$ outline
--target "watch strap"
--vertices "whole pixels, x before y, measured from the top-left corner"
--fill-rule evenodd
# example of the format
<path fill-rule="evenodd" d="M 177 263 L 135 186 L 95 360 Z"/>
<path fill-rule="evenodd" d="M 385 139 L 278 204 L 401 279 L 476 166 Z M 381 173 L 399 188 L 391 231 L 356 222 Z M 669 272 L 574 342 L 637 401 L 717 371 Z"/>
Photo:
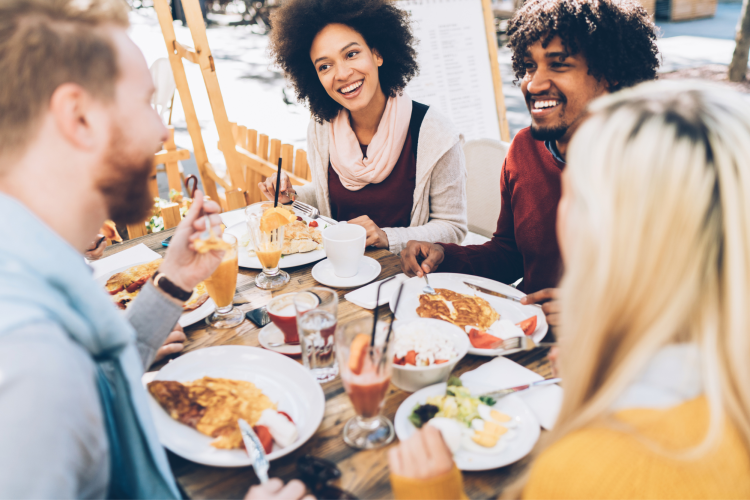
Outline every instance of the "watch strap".
<path fill-rule="evenodd" d="M 185 302 L 192 296 L 193 290 L 187 291 L 179 287 L 172 282 L 160 271 L 156 271 L 152 277 L 154 286 L 158 288 L 168 295 L 180 301 Z"/>

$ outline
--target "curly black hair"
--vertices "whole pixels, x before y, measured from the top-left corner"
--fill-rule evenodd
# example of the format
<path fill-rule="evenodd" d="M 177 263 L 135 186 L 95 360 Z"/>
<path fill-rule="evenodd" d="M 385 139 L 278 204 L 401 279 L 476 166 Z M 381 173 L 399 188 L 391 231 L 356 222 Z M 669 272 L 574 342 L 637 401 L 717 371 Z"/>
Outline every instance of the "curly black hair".
<path fill-rule="evenodd" d="M 395 6 L 395 2 L 388 0 L 286 0 L 271 19 L 270 52 L 276 63 L 282 68 L 294 87 L 299 102 L 307 104 L 314 117 L 320 122 L 333 119 L 341 109 L 341 105 L 331 98 L 321 84 L 314 66 L 310 58 L 310 49 L 315 36 L 327 25 L 337 23 L 346 25 L 360 33 L 370 48 L 376 49 L 384 61 L 379 70 L 380 87 L 386 96 L 393 97 L 401 93 L 407 84 L 418 72 L 417 55 L 413 46 L 415 42 L 409 22 L 409 14 Z"/>
<path fill-rule="evenodd" d="M 540 40 L 545 48 L 557 34 L 562 40 L 563 44 L 572 55 L 581 51 L 586 58 L 591 76 L 608 81 L 610 92 L 632 86 L 643 81 L 655 79 L 659 64 L 655 25 L 644 8 L 634 0 L 528 0 L 510 21 L 508 30 L 509 42 L 508 46 L 512 51 L 512 66 L 518 81 L 525 76 L 524 58 L 530 46 Z"/>

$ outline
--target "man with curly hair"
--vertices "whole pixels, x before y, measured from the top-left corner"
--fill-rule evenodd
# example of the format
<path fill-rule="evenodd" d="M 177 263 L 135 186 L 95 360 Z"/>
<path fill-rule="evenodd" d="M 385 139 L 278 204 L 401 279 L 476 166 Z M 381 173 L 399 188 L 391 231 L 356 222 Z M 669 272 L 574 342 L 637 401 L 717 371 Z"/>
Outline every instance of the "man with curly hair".
<path fill-rule="evenodd" d="M 513 66 L 531 116 L 533 124 L 516 135 L 508 151 L 501 177 L 501 211 L 496 232 L 490 241 L 482 245 L 433 244 L 411 240 L 401 255 L 403 271 L 410 276 L 419 276 L 437 270 L 483 276 L 505 283 L 512 283 L 523 277 L 520 289 L 529 294 L 524 303 L 546 302 L 542 308 L 553 326 L 559 320 L 555 288 L 561 273 L 561 261 L 555 230 L 557 207 L 561 194 L 560 178 L 565 165 L 565 154 L 571 137 L 585 116 L 588 104 L 596 97 L 655 78 L 658 66 L 655 27 L 647 13 L 635 0 L 529 0 L 510 21 L 508 30 Z"/>

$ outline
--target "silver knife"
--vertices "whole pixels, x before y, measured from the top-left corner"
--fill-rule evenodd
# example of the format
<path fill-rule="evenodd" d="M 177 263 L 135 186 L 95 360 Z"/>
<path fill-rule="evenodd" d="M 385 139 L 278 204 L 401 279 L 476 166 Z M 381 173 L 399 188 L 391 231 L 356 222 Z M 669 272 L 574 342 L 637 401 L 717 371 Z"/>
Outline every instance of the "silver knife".
<path fill-rule="evenodd" d="M 510 394 L 536 387 L 557 384 L 563 380 L 560 378 L 550 378 L 523 385 L 491 392 L 480 395 L 479 397 L 489 397 L 495 399 L 499 399 Z"/>
<path fill-rule="evenodd" d="M 483 293 L 495 296 L 509 300 L 519 303 L 522 302 L 520 298 L 513 296 L 507 295 L 497 291 L 485 288 L 475 284 L 467 282 L 464 282 L 465 285 L 473 289 Z M 538 304 L 527 304 L 532 305 L 538 307 L 542 306 Z"/>
<path fill-rule="evenodd" d="M 258 437 L 249 424 L 245 420 L 240 418 L 238 423 L 246 450 L 252 462 L 252 465 L 261 484 L 266 483 L 269 479 L 268 472 L 270 466 L 263 447 Z"/>

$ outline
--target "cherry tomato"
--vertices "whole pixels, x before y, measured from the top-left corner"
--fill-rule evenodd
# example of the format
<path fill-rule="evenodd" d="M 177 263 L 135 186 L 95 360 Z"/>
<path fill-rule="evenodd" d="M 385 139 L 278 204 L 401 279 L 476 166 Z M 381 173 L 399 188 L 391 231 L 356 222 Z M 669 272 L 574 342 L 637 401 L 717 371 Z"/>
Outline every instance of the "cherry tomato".
<path fill-rule="evenodd" d="M 303 218 L 301 216 L 297 216 L 297 221 L 303 221 Z"/>
<path fill-rule="evenodd" d="M 532 335 L 535 330 L 537 326 L 537 316 L 533 316 L 526 319 L 517 324 L 523 331 L 526 336 Z"/>
<path fill-rule="evenodd" d="M 294 423 L 293 419 L 285 412 L 281 411 L 278 411 L 276 412 L 283 416 L 287 418 L 291 423 Z"/>
<path fill-rule="evenodd" d="M 314 220 L 309 223 L 309 227 L 318 227 L 318 225 L 317 221 Z"/>
<path fill-rule="evenodd" d="M 272 452 L 273 444 L 273 439 L 269 430 L 267 426 L 259 425 L 255 425 L 253 429 L 258 437 L 264 449 L 267 454 Z"/>

